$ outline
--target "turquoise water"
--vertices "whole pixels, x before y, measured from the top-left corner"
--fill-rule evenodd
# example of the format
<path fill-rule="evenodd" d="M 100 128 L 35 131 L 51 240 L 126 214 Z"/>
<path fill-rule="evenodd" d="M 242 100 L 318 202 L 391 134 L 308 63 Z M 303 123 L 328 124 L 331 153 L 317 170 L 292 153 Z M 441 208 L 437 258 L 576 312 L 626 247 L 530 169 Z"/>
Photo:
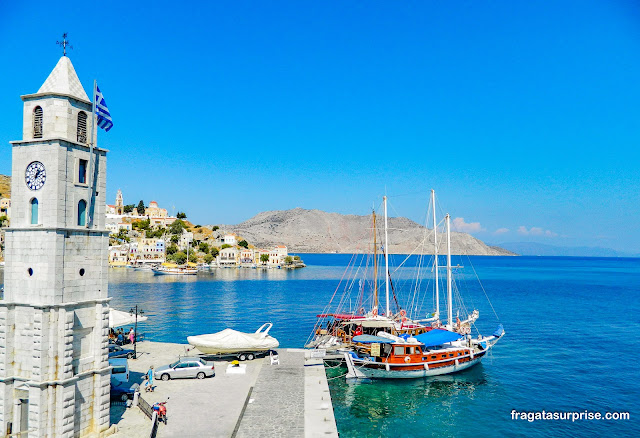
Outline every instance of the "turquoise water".
<path fill-rule="evenodd" d="M 465 261 L 459 277 L 467 306 L 480 309 L 479 328 L 486 333 L 492 331 L 498 323 L 473 274 L 475 268 L 507 333 L 481 365 L 455 375 L 410 381 L 376 382 L 346 382 L 342 377 L 331 380 L 330 385 L 338 427 L 342 437 L 377 436 L 410 437 L 435 436 L 640 436 L 638 401 L 640 397 L 640 374 L 637 364 L 640 358 L 640 259 L 554 258 L 520 257 L 472 257 Z M 284 347 L 300 347 L 306 342 L 315 322 L 315 315 L 321 312 L 338 285 L 351 256 L 303 254 L 303 258 L 309 267 L 298 271 L 275 270 L 226 269 L 188 278 L 174 278 L 129 270 L 110 270 L 110 292 L 113 307 L 125 310 L 138 303 L 150 319 L 140 327 L 151 341 L 184 342 L 187 335 L 213 332 L 229 327 L 247 331 L 254 330 L 267 320 L 275 323 L 272 332 Z M 523 411 L 623 411 L 631 413 L 631 421 L 528 421 L 511 419 L 511 409 Z M 400 290 L 411 274 L 403 268 L 398 271 L 396 285 Z M 328 370 L 329 376 L 341 376 L 342 370 Z"/>

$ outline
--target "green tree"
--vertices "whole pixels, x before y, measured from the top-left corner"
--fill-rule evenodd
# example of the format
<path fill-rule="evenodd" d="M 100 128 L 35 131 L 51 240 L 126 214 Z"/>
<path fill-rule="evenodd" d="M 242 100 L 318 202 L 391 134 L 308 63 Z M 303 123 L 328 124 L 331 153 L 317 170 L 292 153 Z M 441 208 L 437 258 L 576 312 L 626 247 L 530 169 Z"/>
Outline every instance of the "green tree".
<path fill-rule="evenodd" d="M 294 260 L 299 261 L 300 260 L 300 256 L 297 256 L 297 255 L 293 257 Z"/>
<path fill-rule="evenodd" d="M 222 244 L 221 249 L 230 248 L 231 246 L 232 245 L 226 244 Z"/>
<path fill-rule="evenodd" d="M 163 237 L 165 230 L 160 228 L 158 229 L 146 231 L 146 237 L 153 238 L 159 238 Z"/>
<path fill-rule="evenodd" d="M 286 256 L 284 260 L 286 262 L 284 263 L 288 265 L 292 264 L 293 260 L 294 259 L 290 256 Z"/>
<path fill-rule="evenodd" d="M 247 241 L 245 240 L 241 240 L 243 241 L 238 242 L 238 246 L 245 247 L 243 248 L 248 248 L 249 245 Z"/>
<path fill-rule="evenodd" d="M 269 255 L 267 254 L 261 254 L 260 259 L 261 262 L 265 263 L 269 261 Z"/>
<path fill-rule="evenodd" d="M 178 243 L 180 239 L 180 236 L 176 235 L 172 235 L 170 239 L 171 242 L 174 243 Z"/>
<path fill-rule="evenodd" d="M 180 265 L 185 264 L 187 260 L 187 256 L 185 252 L 181 251 L 174 254 L 174 259 L 176 263 Z"/>
<path fill-rule="evenodd" d="M 140 220 L 132 222 L 132 228 L 142 231 L 149 230 L 150 228 L 150 221 L 148 220 Z"/>
<path fill-rule="evenodd" d="M 178 219 L 171 224 L 169 228 L 169 233 L 175 235 L 182 234 L 182 232 L 186 227 L 183 221 L 182 221 Z"/>
<path fill-rule="evenodd" d="M 143 200 L 140 200 L 137 207 L 137 211 L 140 216 L 141 214 L 141 216 L 145 214 L 145 206 Z"/>
<path fill-rule="evenodd" d="M 186 219 L 187 217 L 186 213 L 182 212 L 178 212 L 176 217 L 179 219 Z"/>
<path fill-rule="evenodd" d="M 219 254 L 219 248 L 215 247 L 211 247 L 210 252 L 210 253 L 213 257 L 217 257 Z"/>
<path fill-rule="evenodd" d="M 214 256 L 213 256 L 210 254 L 206 254 L 204 257 L 204 262 L 208 264 L 209 264 L 214 260 Z"/>
<path fill-rule="evenodd" d="M 124 229 L 120 229 L 116 236 L 116 239 L 123 241 L 129 242 L 130 240 L 130 238 L 128 236 L 128 231 Z"/>
<path fill-rule="evenodd" d="M 128 204 L 130 205 L 126 205 L 123 207 L 123 211 L 126 215 L 126 213 L 130 213 L 134 210 L 135 206 L 135 204 Z"/>
<path fill-rule="evenodd" d="M 209 245 L 205 242 L 203 242 L 199 244 L 199 250 L 204 253 L 207 254 L 209 253 Z"/>
<path fill-rule="evenodd" d="M 166 253 L 167 255 L 171 255 L 177 253 L 178 251 L 178 247 L 174 244 L 170 245 L 166 248 Z"/>
<path fill-rule="evenodd" d="M 212 229 L 212 231 L 216 231 L 219 230 L 220 227 L 216 225 L 217 226 L 213 226 Z"/>

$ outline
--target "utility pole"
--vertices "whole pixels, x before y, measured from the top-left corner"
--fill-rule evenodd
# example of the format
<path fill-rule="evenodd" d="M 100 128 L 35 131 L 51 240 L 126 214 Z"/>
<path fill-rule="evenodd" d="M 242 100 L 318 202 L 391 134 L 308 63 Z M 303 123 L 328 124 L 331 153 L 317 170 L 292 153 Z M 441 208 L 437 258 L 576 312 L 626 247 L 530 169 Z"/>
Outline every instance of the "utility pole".
<path fill-rule="evenodd" d="M 137 328 L 138 316 L 144 314 L 144 312 L 141 308 L 140 310 L 137 304 L 136 306 L 130 309 L 130 313 L 133 317 L 135 315 L 134 337 L 134 359 L 137 359 Z"/>

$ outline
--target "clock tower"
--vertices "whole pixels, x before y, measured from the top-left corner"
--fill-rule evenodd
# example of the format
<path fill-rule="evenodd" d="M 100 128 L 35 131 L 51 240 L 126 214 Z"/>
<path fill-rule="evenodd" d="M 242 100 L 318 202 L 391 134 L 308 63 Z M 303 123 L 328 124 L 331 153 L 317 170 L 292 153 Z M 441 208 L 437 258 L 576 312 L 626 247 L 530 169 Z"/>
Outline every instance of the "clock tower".
<path fill-rule="evenodd" d="M 12 143 L 12 225 L 6 232 L 5 294 L 0 307 L 0 433 L 28 433 L 29 437 L 68 437 L 97 435 L 109 427 L 110 370 L 107 357 L 108 335 L 108 298 L 107 281 L 108 233 L 105 229 L 106 150 L 91 146 L 92 104 L 84 90 L 68 57 L 63 56 L 36 94 L 23 95 L 23 139 Z"/>

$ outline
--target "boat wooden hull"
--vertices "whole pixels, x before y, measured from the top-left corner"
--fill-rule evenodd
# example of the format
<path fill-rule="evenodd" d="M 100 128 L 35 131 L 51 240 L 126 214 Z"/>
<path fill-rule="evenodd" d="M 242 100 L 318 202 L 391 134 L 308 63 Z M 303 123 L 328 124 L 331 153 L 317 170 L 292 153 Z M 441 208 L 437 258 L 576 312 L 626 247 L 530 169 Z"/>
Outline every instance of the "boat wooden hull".
<path fill-rule="evenodd" d="M 354 364 L 365 378 L 376 379 L 411 379 L 429 377 L 450 374 L 465 370 L 481 362 L 482 357 L 477 357 L 469 361 L 461 363 L 448 365 L 430 369 L 425 368 L 424 365 L 420 366 L 410 365 L 392 365 L 388 371 L 384 364 L 380 364 L 370 365 L 364 364 L 360 361 L 354 360 Z"/>

